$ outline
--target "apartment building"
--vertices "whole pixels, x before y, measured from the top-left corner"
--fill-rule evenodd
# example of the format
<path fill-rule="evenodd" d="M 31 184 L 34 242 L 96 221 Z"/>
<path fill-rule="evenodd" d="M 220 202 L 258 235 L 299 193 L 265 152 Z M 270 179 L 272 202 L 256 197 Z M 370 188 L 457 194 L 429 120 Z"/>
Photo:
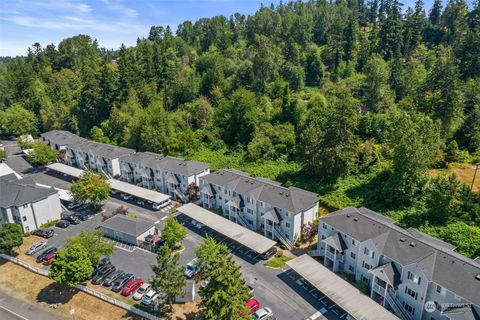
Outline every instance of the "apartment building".
<path fill-rule="evenodd" d="M 155 153 L 147 152 L 139 152 L 137 153 L 128 155 L 120 158 L 120 180 L 151 189 L 155 189 L 160 192 L 170 195 L 174 198 L 187 202 L 187 193 L 189 184 L 194 183 L 197 187 L 199 184 L 199 178 L 210 173 L 208 164 L 195 161 L 188 161 L 178 158 L 167 156 L 163 156 Z"/>
<path fill-rule="evenodd" d="M 220 210 L 224 216 L 228 217 L 232 221 L 259 232 L 272 239 L 278 239 L 290 247 L 299 238 L 302 225 L 311 222 L 318 216 L 318 196 L 314 193 L 293 187 L 286 188 L 277 182 L 262 178 L 253 178 L 247 173 L 235 170 L 220 170 L 200 178 L 200 190 L 201 202 L 204 208 Z"/>
<path fill-rule="evenodd" d="M 413 228 L 403 229 L 395 225 L 393 220 L 365 208 L 346 208 L 319 219 L 319 240 L 316 255 L 323 257 L 324 265 L 335 271 L 353 275 L 357 281 L 364 281 L 370 289 L 370 297 L 405 320 L 473 320 L 480 319 L 480 259 L 473 260 L 457 253 L 454 246 L 427 235 Z"/>
<path fill-rule="evenodd" d="M 21 224 L 24 232 L 30 232 L 37 229 L 43 224 L 51 221 L 60 219 L 62 211 L 58 191 L 52 188 L 40 187 L 30 178 L 19 179 L 13 173 L 0 177 L 0 224 L 7 223 L 16 223 Z"/>
<path fill-rule="evenodd" d="M 135 153 L 135 150 L 87 140 L 67 131 L 56 130 L 40 134 L 43 141 L 53 148 L 60 151 L 60 161 L 68 165 L 74 166 L 83 169 L 90 169 L 102 172 L 111 177 L 117 177 L 121 175 L 119 158 L 131 154 Z"/>

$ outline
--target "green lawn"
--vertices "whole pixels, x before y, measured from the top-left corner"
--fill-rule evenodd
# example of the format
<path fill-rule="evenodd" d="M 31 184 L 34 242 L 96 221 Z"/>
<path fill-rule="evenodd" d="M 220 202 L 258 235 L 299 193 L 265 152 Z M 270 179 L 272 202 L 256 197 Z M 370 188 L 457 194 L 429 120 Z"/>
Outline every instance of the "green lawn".
<path fill-rule="evenodd" d="M 283 255 L 279 257 L 274 257 L 266 263 L 266 266 L 273 268 L 280 268 L 288 261 L 292 259 Z"/>

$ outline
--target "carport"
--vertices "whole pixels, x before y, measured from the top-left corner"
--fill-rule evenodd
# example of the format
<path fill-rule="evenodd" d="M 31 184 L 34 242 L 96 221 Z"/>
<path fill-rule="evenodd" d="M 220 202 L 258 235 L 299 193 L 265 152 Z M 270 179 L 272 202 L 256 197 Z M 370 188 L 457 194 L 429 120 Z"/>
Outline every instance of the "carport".
<path fill-rule="evenodd" d="M 61 173 L 75 178 L 79 178 L 83 173 L 83 170 L 73 167 L 60 163 L 52 163 L 54 164 L 46 165 L 47 169 Z"/>
<path fill-rule="evenodd" d="M 192 203 L 189 203 L 178 208 L 177 210 L 181 213 L 193 219 L 240 244 L 249 249 L 260 254 L 264 253 L 274 246 L 276 242 L 257 233 L 220 216 L 212 212 Z"/>
<path fill-rule="evenodd" d="M 119 191 L 119 192 L 131 195 L 137 198 L 152 202 L 161 205 L 169 200 L 171 196 L 151 190 L 137 186 L 114 179 L 109 179 L 108 181 L 112 189 Z M 68 175 L 75 178 L 79 178 L 83 174 L 83 170 L 60 163 L 54 163 L 47 166 L 48 169 Z"/>
<path fill-rule="evenodd" d="M 161 205 L 169 200 L 171 196 L 148 189 L 140 187 L 124 182 L 114 179 L 109 179 L 109 181 L 111 188 L 116 190 L 122 193 L 128 194 L 140 199 L 153 202 Z"/>
<path fill-rule="evenodd" d="M 314 287 L 325 295 L 353 318 L 359 320 L 375 320 L 379 319 L 386 320 L 399 320 L 399 318 L 365 295 L 352 285 L 306 254 L 305 254 L 285 263 L 293 270 Z"/>

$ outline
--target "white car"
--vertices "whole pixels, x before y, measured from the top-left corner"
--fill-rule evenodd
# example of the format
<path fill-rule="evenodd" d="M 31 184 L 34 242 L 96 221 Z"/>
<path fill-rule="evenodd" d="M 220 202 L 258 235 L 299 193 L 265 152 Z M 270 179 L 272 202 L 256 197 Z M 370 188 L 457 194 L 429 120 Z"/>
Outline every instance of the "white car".
<path fill-rule="evenodd" d="M 47 246 L 47 242 L 42 241 L 34 244 L 26 251 L 26 255 L 32 255 L 40 251 L 46 247 Z"/>
<path fill-rule="evenodd" d="M 127 194 L 122 194 L 121 196 L 124 200 L 128 200 L 132 199 L 132 196 Z"/>
<path fill-rule="evenodd" d="M 150 291 L 151 287 L 152 286 L 148 283 L 143 283 L 140 287 L 135 293 L 133 296 L 133 299 L 139 301 L 137 300 L 141 300 L 144 295 L 148 292 Z"/>
<path fill-rule="evenodd" d="M 185 276 L 190 279 L 191 278 L 195 276 L 200 270 L 201 269 L 198 263 L 198 258 L 195 258 L 189 262 L 186 266 L 184 273 Z"/>
<path fill-rule="evenodd" d="M 253 314 L 255 320 L 263 320 L 270 319 L 270 318 L 273 314 L 272 310 L 271 309 L 267 307 L 263 307 L 263 308 L 256 310 Z"/>
<path fill-rule="evenodd" d="M 201 229 L 204 228 L 204 225 L 199 222 L 197 222 L 196 227 L 197 229 Z"/>
<path fill-rule="evenodd" d="M 192 226 L 196 226 L 197 225 L 197 221 L 193 219 L 192 218 L 191 223 Z"/>
<path fill-rule="evenodd" d="M 72 202 L 68 204 L 67 207 L 67 208 L 71 210 L 72 209 L 78 208 L 78 207 L 82 206 L 82 203 L 76 202 Z"/>
<path fill-rule="evenodd" d="M 142 304 L 146 305 L 150 305 L 152 302 L 153 301 L 157 299 L 159 295 L 158 294 L 155 290 L 150 290 L 142 297 L 141 302 Z"/>

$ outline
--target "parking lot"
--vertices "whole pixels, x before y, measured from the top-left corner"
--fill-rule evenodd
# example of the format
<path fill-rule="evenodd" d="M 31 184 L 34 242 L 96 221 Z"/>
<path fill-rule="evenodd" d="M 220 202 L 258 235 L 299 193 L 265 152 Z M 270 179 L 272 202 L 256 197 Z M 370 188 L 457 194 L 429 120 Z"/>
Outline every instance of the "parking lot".
<path fill-rule="evenodd" d="M 240 245 L 236 242 L 205 227 L 199 228 L 191 224 L 191 219 L 179 214 L 178 219 L 189 231 L 183 242 L 185 249 L 180 255 L 180 263 L 184 266 L 195 257 L 194 251 L 203 241 L 207 235 L 228 246 L 232 252 L 236 261 L 241 268 L 246 282 L 255 289 L 255 298 L 259 300 L 262 306 L 270 307 L 278 320 L 301 319 L 320 319 L 319 311 L 320 309 L 327 319 L 344 319 L 347 315 L 327 298 L 317 291 L 299 280 L 297 275 L 286 267 L 282 269 L 271 269 L 264 266 L 264 261 L 260 259 L 260 255 Z M 111 259 L 112 263 L 120 270 L 130 272 L 146 281 L 152 277 L 151 265 L 156 263 L 156 255 L 145 250 L 123 243 L 115 242 L 115 251 Z M 30 175 L 39 183 L 69 190 L 71 184 L 65 177 L 49 174 L 33 169 L 21 156 L 15 142 L 8 142 L 6 148 L 9 153 L 7 164 L 22 175 Z M 126 201 L 119 197 L 110 197 L 103 206 L 104 210 L 113 210 L 121 205 L 128 208 L 130 213 L 136 213 L 139 217 L 156 223 L 157 229 L 162 230 L 164 221 L 173 207 L 165 208 L 167 210 L 154 211 L 144 208 L 131 201 Z M 97 214 L 77 225 L 72 225 L 65 229 L 55 228 L 56 235 L 48 240 L 50 246 L 63 247 L 67 237 L 77 235 L 81 229 L 92 230 L 101 223 L 101 214 Z"/>

